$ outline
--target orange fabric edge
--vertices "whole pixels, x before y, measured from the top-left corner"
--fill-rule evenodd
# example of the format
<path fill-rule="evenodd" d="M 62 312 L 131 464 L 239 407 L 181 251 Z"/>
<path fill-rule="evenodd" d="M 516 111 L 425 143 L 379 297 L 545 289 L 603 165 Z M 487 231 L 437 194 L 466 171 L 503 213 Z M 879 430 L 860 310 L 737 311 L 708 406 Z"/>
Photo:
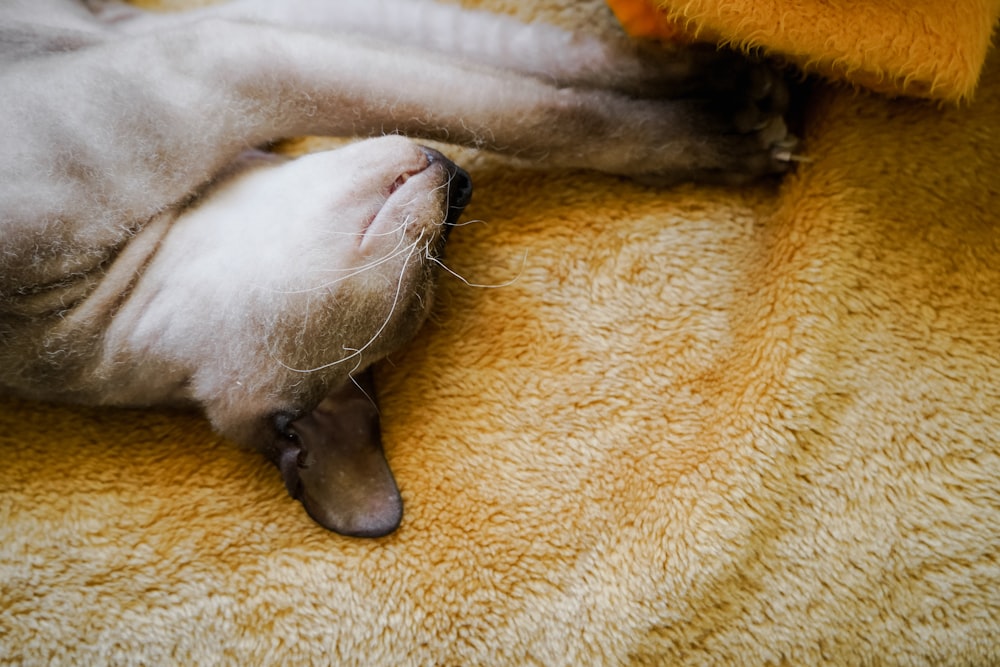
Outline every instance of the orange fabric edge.
<path fill-rule="evenodd" d="M 717 38 L 721 43 L 744 50 L 758 49 L 769 55 L 778 56 L 808 72 L 891 95 L 905 95 L 956 102 L 972 98 L 1000 12 L 1000 0 L 961 0 L 948 6 L 935 4 L 935 0 L 886 0 L 882 2 L 851 5 L 849 9 L 820 0 L 805 0 L 791 5 L 785 0 L 734 1 L 722 3 L 717 0 L 606 0 L 625 30 L 634 37 L 682 40 Z"/>

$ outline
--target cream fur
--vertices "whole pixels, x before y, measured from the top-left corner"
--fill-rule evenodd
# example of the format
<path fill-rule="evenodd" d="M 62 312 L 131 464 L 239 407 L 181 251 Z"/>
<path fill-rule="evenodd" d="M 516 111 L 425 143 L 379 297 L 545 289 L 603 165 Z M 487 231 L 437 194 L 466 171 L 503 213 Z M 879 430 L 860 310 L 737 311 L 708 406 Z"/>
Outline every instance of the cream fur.
<path fill-rule="evenodd" d="M 1000 354 L 1000 246 L 997 241 L 1000 153 L 1000 59 L 994 51 L 973 105 L 959 111 L 823 88 L 811 100 L 804 146 L 812 160 L 779 187 L 646 189 L 610 176 L 521 173 L 481 160 L 473 173 L 479 191 L 468 216 L 486 221 L 457 230 L 450 241 L 448 265 L 472 283 L 510 285 L 486 290 L 445 279 L 435 318 L 412 347 L 378 369 L 386 450 L 407 505 L 401 530 L 377 542 L 344 539 L 315 526 L 274 483 L 271 466 L 218 440 L 204 422 L 184 414 L 92 411 L 5 401 L 0 424 L 0 661 L 18 664 L 321 664 L 370 665 L 803 664 L 988 665 L 1000 662 Z"/>
<path fill-rule="evenodd" d="M 493 13 L 409 0 L 284 0 L 243 0 L 188 12 L 143 11 L 114 0 L 19 0 L 0 5 L 0 120 L 10 148 L 0 160 L 0 391 L 28 398 L 120 407 L 196 405 L 223 435 L 275 461 L 287 488 L 319 523 L 342 534 L 378 536 L 397 527 L 402 504 L 381 449 L 370 366 L 407 342 L 429 314 L 444 238 L 469 200 L 472 185 L 459 166 L 410 140 L 436 140 L 493 151 L 537 167 L 585 168 L 670 182 L 747 182 L 789 170 L 793 145 L 783 119 L 787 89 L 776 69 L 710 48 L 650 54 L 636 44 L 571 33 L 551 24 L 524 23 Z M 293 161 L 271 156 L 248 161 L 246 151 L 308 134 L 375 138 Z"/>

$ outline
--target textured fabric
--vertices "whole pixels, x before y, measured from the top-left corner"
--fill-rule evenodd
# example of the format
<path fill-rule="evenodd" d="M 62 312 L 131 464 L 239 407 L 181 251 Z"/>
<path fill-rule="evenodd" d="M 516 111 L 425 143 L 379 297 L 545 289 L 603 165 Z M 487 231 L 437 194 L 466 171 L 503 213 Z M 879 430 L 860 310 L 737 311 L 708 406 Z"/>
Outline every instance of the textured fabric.
<path fill-rule="evenodd" d="M 273 466 L 214 437 L 201 419 L 184 413 L 74 409 L 2 400 L 0 419 L 0 664 L 402 665 L 991 665 L 1000 662 L 1000 464 L 1000 58 L 992 56 L 974 104 L 958 109 L 821 87 L 808 106 L 804 150 L 813 160 L 782 181 L 738 189 L 695 187 L 657 190 L 599 174 L 528 174 L 482 158 L 469 163 L 478 188 L 465 225 L 451 236 L 447 264 L 479 289 L 445 275 L 435 316 L 412 346 L 378 368 L 387 455 L 402 489 L 407 511 L 399 532 L 377 541 L 341 538 L 316 526 L 286 493 Z"/>
<path fill-rule="evenodd" d="M 727 2 L 716 0 L 607 0 L 625 27 L 636 36 L 672 39 L 696 36 L 782 57 L 808 71 L 836 79 L 842 79 L 884 93 L 897 93 L 951 101 L 972 97 L 1000 11 L 1000 0 L 959 0 L 951 3 L 932 0 L 879 0 L 875 2 L 853 2 L 822 0 L 758 0 Z"/>

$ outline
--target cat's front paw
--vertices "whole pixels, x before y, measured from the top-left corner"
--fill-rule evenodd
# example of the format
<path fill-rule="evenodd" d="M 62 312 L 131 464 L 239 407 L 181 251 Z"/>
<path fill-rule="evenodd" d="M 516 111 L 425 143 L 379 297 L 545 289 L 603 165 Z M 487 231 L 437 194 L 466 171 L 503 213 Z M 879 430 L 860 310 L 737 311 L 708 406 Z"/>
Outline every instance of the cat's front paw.
<path fill-rule="evenodd" d="M 785 118 L 789 111 L 791 96 L 787 80 L 783 72 L 767 63 L 744 59 L 734 55 L 731 59 L 715 63 L 710 78 L 710 87 L 706 92 L 706 113 L 714 117 L 715 131 L 719 132 L 719 141 L 713 142 L 716 152 L 713 159 L 717 164 L 706 164 L 695 177 L 699 180 L 729 183 L 744 183 L 767 175 L 784 173 L 794 165 L 799 141 L 789 130 Z"/>
<path fill-rule="evenodd" d="M 800 157 L 797 153 L 799 141 L 789 130 L 785 119 L 788 112 L 791 98 L 788 84 L 781 71 L 765 63 L 758 63 L 734 57 L 713 63 L 713 68 L 707 72 L 704 87 L 697 94 L 673 102 L 681 109 L 680 116 L 690 131 L 684 159 L 678 160 L 679 172 L 668 168 L 661 173 L 652 170 L 639 180 L 653 183 L 681 180 L 712 183 L 735 184 L 748 183 L 763 177 L 788 172 Z"/>
<path fill-rule="evenodd" d="M 688 181 L 733 184 L 744 183 L 789 170 L 794 163 L 797 139 L 790 133 L 784 119 L 789 106 L 789 88 L 780 71 L 765 64 L 729 57 L 713 63 L 697 93 L 674 97 L 639 97 L 607 90 L 561 89 L 553 104 L 538 115 L 540 128 L 545 130 L 542 143 L 550 142 L 554 146 L 545 152 L 544 162 L 561 166 L 584 167 L 627 176 L 648 184 L 667 185 Z"/>

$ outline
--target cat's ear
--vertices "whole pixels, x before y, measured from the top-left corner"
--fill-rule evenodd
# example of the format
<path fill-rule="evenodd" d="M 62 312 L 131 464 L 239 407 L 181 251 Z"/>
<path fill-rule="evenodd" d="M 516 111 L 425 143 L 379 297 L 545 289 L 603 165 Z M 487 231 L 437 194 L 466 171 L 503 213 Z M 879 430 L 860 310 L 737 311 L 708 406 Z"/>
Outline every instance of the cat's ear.
<path fill-rule="evenodd" d="M 288 424 L 288 431 L 292 438 L 282 446 L 277 462 L 289 493 L 301 502 L 310 516 L 321 525 L 344 536 L 377 537 L 393 532 L 402 519 L 402 499 L 382 449 L 379 419 L 371 371 L 367 370 L 334 390 L 310 413 Z"/>

